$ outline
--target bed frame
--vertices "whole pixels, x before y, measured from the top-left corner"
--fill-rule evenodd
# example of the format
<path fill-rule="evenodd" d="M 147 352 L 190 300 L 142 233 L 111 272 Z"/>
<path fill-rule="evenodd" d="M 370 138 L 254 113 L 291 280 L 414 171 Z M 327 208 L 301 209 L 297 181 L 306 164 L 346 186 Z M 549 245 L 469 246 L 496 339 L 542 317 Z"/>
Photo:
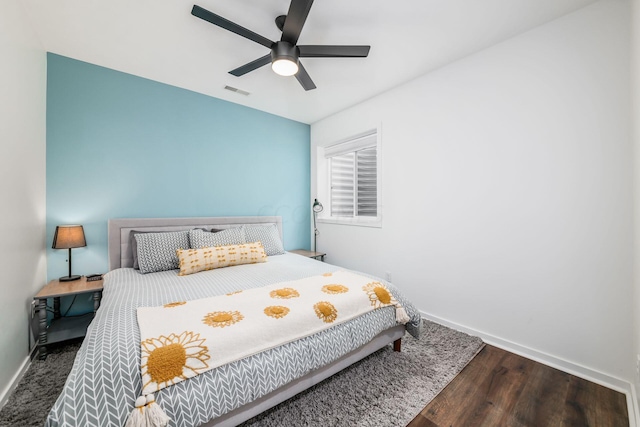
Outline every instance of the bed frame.
<path fill-rule="evenodd" d="M 380 333 L 370 342 L 327 365 L 285 385 L 254 401 L 238 408 L 220 417 L 215 418 L 202 425 L 202 427 L 220 426 L 218 427 L 235 426 L 296 395 L 391 343 L 396 351 L 400 351 L 400 344 L 406 328 L 402 325 L 398 325 Z M 194 228 L 217 228 L 222 229 L 253 224 L 277 224 L 281 239 L 283 235 L 282 218 L 278 216 L 256 216 L 254 217 L 213 217 L 191 218 L 151 218 L 129 219 L 111 219 L 108 223 L 109 270 L 124 267 L 132 267 L 133 260 L 129 241 L 130 231 L 134 230 L 151 232 L 188 230 Z"/>

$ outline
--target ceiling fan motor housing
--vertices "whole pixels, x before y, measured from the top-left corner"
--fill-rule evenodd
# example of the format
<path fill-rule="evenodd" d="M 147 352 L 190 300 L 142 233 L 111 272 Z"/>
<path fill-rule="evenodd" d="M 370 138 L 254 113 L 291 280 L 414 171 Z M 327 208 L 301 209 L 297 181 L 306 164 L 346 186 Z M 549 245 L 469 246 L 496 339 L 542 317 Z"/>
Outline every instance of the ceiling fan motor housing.
<path fill-rule="evenodd" d="M 287 42 L 283 41 L 276 41 L 272 47 L 271 52 L 271 56 L 272 62 L 279 60 L 286 59 L 298 64 L 299 52 L 299 48 Z"/>

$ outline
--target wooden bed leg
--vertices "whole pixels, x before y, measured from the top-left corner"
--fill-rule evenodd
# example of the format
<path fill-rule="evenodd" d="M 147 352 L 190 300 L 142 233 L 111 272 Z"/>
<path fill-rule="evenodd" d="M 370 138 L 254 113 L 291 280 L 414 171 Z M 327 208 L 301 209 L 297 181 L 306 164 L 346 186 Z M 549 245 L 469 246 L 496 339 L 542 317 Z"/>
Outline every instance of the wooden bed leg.
<path fill-rule="evenodd" d="M 397 352 L 401 352 L 401 338 L 396 340 L 393 343 L 393 350 Z"/>

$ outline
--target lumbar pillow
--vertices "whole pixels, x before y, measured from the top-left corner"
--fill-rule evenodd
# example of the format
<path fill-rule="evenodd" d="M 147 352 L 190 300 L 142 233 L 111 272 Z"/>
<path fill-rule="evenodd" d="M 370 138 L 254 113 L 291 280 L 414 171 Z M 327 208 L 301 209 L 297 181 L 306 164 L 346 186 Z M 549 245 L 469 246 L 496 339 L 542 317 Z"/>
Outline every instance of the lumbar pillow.
<path fill-rule="evenodd" d="M 284 254 L 285 253 L 282 241 L 281 241 L 278 229 L 276 224 L 271 224 L 267 225 L 249 225 L 245 226 L 245 235 L 247 241 L 261 241 L 268 256 Z"/>
<path fill-rule="evenodd" d="M 189 232 L 190 247 L 194 249 L 246 243 L 245 235 L 243 227 L 236 227 L 213 233 L 197 229 L 191 230 Z"/>
<path fill-rule="evenodd" d="M 212 247 L 208 247 L 197 249 L 177 249 L 176 253 L 179 260 L 180 276 L 182 276 L 213 269 L 236 265 L 259 263 L 265 262 L 267 258 L 263 245 L 259 242 Z"/>
<path fill-rule="evenodd" d="M 178 259 L 176 253 L 177 249 L 189 249 L 189 235 L 188 231 L 177 231 L 175 232 L 147 233 L 139 233 L 134 235 L 137 242 L 137 251 L 139 268 L 141 273 L 148 273 L 176 269 L 178 268 Z"/>

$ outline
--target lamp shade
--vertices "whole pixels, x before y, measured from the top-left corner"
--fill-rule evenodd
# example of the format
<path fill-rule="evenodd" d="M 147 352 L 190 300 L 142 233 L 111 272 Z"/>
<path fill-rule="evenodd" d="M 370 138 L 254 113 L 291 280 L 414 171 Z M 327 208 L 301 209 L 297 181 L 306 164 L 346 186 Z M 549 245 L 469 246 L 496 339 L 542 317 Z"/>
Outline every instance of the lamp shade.
<path fill-rule="evenodd" d="M 86 243 L 85 237 L 82 225 L 60 225 L 62 226 L 57 226 L 54 235 L 52 249 L 67 249 L 85 247 Z"/>
<path fill-rule="evenodd" d="M 321 203 L 316 199 L 314 199 L 314 204 L 313 202 L 312 208 L 315 213 L 318 213 L 323 211 L 323 207 Z"/>

